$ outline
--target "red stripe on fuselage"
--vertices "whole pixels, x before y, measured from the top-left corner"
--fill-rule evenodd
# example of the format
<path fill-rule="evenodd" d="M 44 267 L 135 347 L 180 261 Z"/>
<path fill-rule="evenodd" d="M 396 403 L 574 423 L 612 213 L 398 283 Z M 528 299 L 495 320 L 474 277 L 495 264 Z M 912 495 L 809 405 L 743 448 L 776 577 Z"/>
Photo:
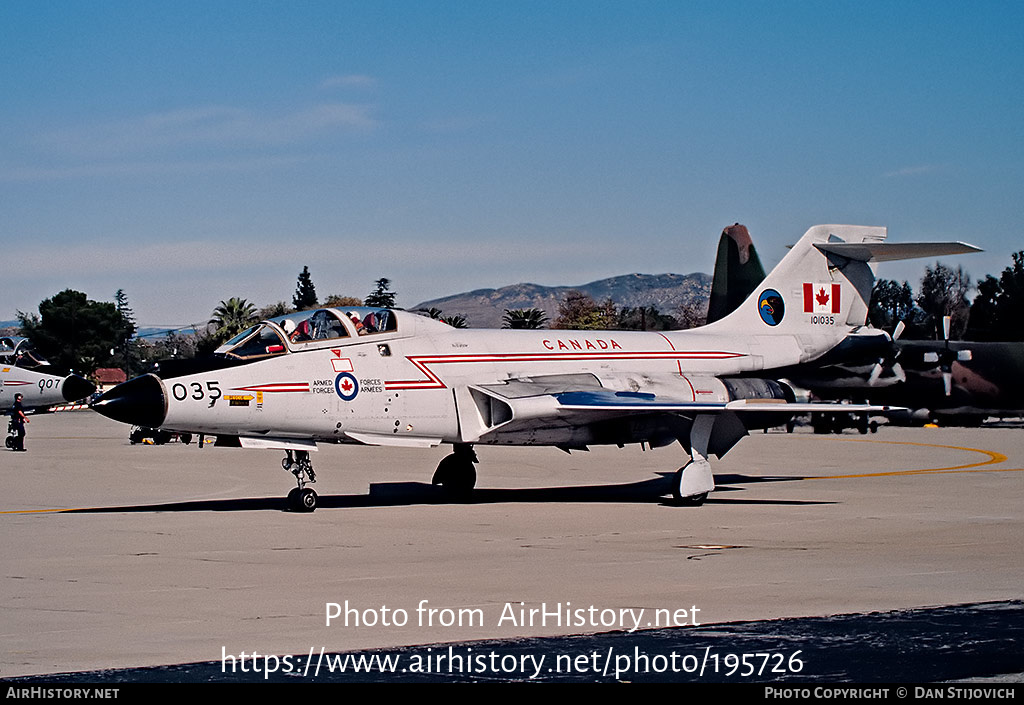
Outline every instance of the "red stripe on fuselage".
<path fill-rule="evenodd" d="M 270 393 L 303 392 L 310 392 L 310 386 L 308 382 L 296 382 L 292 383 L 276 383 L 232 388 L 233 391 L 246 391 Z"/>
<path fill-rule="evenodd" d="M 669 351 L 579 353 L 501 353 L 470 355 L 441 355 L 407 356 L 406 358 L 422 372 L 426 378 L 421 380 L 391 380 L 385 382 L 385 390 L 406 389 L 442 389 L 447 387 L 443 381 L 430 369 L 431 365 L 444 364 L 530 362 L 547 362 L 629 360 L 676 360 L 681 371 L 681 360 L 704 360 L 731 359 L 744 356 L 744 354 L 724 351 L 712 351 L 690 352 L 673 350 Z"/>

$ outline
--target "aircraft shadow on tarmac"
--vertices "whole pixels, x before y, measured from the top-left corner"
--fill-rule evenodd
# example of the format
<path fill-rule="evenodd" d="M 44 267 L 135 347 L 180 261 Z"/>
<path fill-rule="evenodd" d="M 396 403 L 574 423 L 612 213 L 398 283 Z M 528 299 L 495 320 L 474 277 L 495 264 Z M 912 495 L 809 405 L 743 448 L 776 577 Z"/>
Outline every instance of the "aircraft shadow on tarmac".
<path fill-rule="evenodd" d="M 673 500 L 666 498 L 671 489 L 672 473 L 659 473 L 659 477 L 628 484 L 513 489 L 476 489 L 468 499 L 454 498 L 442 488 L 426 483 L 410 482 L 372 483 L 368 495 L 320 495 L 317 509 L 364 508 L 427 505 L 530 503 L 628 503 L 673 505 Z M 66 513 L 93 513 L 221 511 L 289 511 L 285 497 L 204 500 L 170 503 L 86 508 L 66 510 Z M 721 495 L 744 490 L 733 485 L 798 481 L 801 477 L 766 477 L 726 474 L 717 477 L 718 486 L 706 504 L 733 504 L 795 506 L 836 503 L 828 501 L 755 499 L 730 498 Z"/>

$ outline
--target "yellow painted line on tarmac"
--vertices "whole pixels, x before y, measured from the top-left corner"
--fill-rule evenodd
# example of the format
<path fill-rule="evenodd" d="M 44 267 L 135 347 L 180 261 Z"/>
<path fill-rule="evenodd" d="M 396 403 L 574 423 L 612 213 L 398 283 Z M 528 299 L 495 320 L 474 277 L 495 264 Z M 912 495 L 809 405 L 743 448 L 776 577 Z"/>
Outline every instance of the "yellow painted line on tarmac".
<path fill-rule="evenodd" d="M 977 469 L 990 465 L 1004 462 L 1009 459 L 1006 455 L 994 451 L 958 446 L 909 442 L 887 441 L 864 439 L 833 439 L 853 443 L 867 443 L 938 448 L 977 453 L 987 456 L 987 460 L 971 463 L 946 467 L 856 474 L 812 476 L 804 479 L 838 479 L 935 474 L 974 472 L 1024 472 L 1024 468 L 993 468 Z"/>
<path fill-rule="evenodd" d="M 837 475 L 810 476 L 803 478 L 807 480 L 824 479 L 841 479 L 938 474 L 981 472 L 1024 472 L 1024 468 L 989 468 L 985 466 L 1001 463 L 1008 460 L 1008 456 L 998 452 L 959 446 L 910 442 L 872 440 L 868 439 L 826 439 L 829 440 L 854 443 L 866 443 L 937 448 L 977 453 L 987 456 L 988 460 L 960 465 L 937 468 Z M 24 514 L 61 513 L 88 511 L 96 508 L 84 507 L 82 508 L 61 508 L 26 510 L 0 510 L 0 515 Z"/>

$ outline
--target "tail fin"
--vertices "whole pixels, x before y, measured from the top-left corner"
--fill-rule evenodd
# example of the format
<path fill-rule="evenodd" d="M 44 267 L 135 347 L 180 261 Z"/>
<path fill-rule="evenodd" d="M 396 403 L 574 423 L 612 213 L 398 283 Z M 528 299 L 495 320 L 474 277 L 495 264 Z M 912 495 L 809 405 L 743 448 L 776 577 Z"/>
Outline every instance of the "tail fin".
<path fill-rule="evenodd" d="M 747 228 L 737 223 L 723 229 L 719 242 L 708 308 L 707 323 L 712 323 L 723 318 L 738 308 L 741 304 L 765 278 L 765 273 Z"/>
<path fill-rule="evenodd" d="M 784 258 L 734 312 L 703 329 L 710 333 L 748 336 L 757 335 L 795 335 L 805 359 L 813 359 L 839 342 L 852 329 L 865 324 L 875 275 L 873 262 L 975 252 L 978 248 L 960 243 L 884 243 L 888 231 L 883 227 L 840 225 L 818 225 L 809 229 Z"/>

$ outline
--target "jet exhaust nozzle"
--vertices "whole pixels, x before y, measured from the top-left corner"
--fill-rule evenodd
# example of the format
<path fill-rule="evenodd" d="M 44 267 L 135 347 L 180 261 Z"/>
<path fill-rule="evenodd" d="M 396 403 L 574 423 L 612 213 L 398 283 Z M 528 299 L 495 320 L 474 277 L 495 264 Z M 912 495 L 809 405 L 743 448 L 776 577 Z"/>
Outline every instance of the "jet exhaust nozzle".
<path fill-rule="evenodd" d="M 107 417 L 124 423 L 152 428 L 160 428 L 166 418 L 167 403 L 163 385 L 160 379 L 152 374 L 147 374 L 122 383 L 100 396 L 90 407 Z"/>
<path fill-rule="evenodd" d="M 77 375 L 72 374 L 66 377 L 61 388 L 62 395 L 66 401 L 73 402 L 89 396 L 95 392 L 96 388 L 93 383 Z"/>

